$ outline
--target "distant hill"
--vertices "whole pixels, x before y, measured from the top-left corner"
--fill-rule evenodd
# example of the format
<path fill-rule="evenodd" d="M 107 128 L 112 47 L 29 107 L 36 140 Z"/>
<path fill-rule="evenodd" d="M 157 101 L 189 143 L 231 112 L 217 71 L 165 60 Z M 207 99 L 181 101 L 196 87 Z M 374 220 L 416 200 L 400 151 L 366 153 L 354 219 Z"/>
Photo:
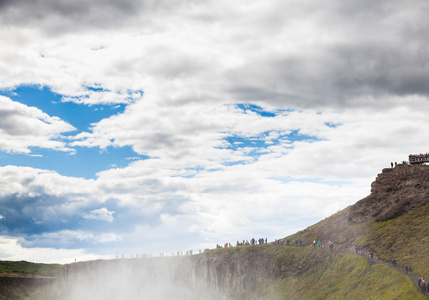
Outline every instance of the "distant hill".
<path fill-rule="evenodd" d="M 34 295 L 42 296 L 41 292 L 50 288 L 60 276 L 62 266 L 59 264 L 47 264 L 35 263 L 24 261 L 0 261 L 0 299 L 33 299 Z M 38 297 L 38 299 L 43 299 L 43 297 Z"/>

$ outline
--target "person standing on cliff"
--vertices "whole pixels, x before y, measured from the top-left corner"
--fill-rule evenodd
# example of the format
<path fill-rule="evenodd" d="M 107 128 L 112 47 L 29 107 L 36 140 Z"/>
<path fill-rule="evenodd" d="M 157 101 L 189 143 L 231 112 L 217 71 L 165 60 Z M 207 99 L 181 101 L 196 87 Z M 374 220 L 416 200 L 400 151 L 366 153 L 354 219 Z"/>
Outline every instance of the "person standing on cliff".
<path fill-rule="evenodd" d="M 391 162 L 391 168 L 393 168 L 393 162 Z"/>

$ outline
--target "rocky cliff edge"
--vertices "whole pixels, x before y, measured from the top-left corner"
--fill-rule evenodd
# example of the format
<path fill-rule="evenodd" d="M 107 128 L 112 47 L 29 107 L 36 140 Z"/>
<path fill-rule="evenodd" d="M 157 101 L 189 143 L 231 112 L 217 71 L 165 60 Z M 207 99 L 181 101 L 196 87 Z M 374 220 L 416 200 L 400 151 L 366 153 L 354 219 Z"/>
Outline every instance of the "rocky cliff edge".
<path fill-rule="evenodd" d="M 394 168 L 389 168 L 383 169 L 371 186 L 371 194 L 358 202 L 350 208 L 349 221 L 355 223 L 374 219 L 379 222 L 389 220 L 398 217 L 423 206 L 429 203 L 429 165 L 405 165 L 399 165 Z"/>

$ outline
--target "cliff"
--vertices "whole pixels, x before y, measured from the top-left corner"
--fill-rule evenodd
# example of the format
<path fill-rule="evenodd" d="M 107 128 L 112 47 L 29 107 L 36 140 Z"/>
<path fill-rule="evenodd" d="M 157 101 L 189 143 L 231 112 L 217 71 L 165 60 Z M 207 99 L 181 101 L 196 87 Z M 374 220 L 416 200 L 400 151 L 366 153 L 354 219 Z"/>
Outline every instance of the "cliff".
<path fill-rule="evenodd" d="M 84 298 L 93 299 L 130 299 L 143 296 L 149 299 L 231 299 L 254 289 L 262 284 L 272 281 L 278 276 L 281 271 L 277 263 L 277 259 L 270 245 L 265 245 L 265 247 L 251 246 L 213 250 L 196 255 L 134 259 L 121 259 L 105 261 L 102 260 L 70 264 L 63 267 L 63 289 L 68 289 L 67 296 L 63 299 L 80 299 Z M 105 289 L 100 287 L 110 287 Z"/>
<path fill-rule="evenodd" d="M 373 219 L 377 221 L 386 221 L 398 217 L 423 206 L 429 203 L 429 165 L 399 165 L 394 168 L 383 169 L 371 186 L 371 194 L 351 207 L 350 211 L 349 220 L 353 222 L 358 222 L 367 221 Z"/>

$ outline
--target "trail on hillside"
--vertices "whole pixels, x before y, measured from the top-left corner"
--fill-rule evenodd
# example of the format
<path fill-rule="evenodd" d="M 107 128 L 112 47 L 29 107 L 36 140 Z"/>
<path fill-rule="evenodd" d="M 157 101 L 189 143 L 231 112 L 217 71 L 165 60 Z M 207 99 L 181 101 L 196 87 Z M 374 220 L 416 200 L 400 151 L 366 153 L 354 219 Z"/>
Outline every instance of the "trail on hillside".
<path fill-rule="evenodd" d="M 406 275 L 412 280 L 416 287 L 418 291 L 422 293 L 424 295 L 429 298 L 429 294 L 427 290 L 423 290 L 418 284 L 418 279 L 419 277 L 411 272 L 405 272 L 404 268 L 399 266 L 396 264 L 393 265 L 392 263 L 381 260 L 378 258 L 374 256 L 371 259 L 371 255 L 366 250 L 362 250 L 358 252 L 357 253 L 355 248 L 349 248 L 348 251 L 349 252 L 355 255 L 359 255 L 366 258 L 373 264 L 382 264 L 390 267 Z"/>

